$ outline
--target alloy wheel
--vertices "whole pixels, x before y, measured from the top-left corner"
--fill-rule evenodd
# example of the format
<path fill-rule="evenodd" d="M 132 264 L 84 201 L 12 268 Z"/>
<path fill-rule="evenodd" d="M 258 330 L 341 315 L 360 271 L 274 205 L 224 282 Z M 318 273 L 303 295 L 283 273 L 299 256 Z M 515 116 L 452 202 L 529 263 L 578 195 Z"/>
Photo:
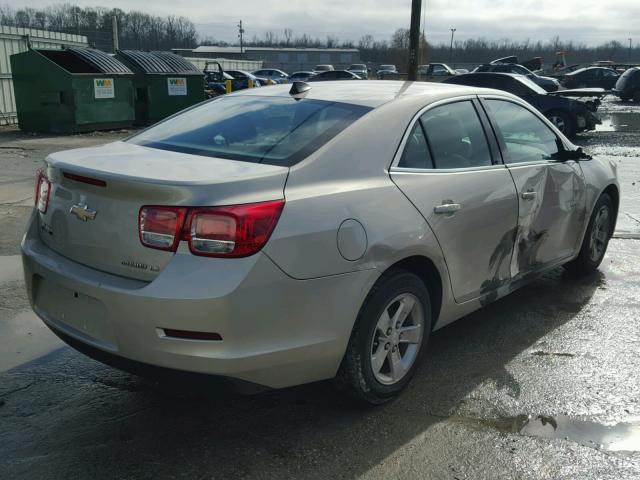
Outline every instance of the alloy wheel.
<path fill-rule="evenodd" d="M 409 293 L 402 293 L 387 304 L 378 320 L 372 339 L 370 360 L 373 373 L 377 381 L 385 385 L 393 385 L 402 379 L 412 367 L 418 355 L 424 331 L 424 314 L 422 304 L 417 297 Z"/>
<path fill-rule="evenodd" d="M 590 259 L 594 262 L 599 261 L 605 251 L 610 231 L 610 213 L 608 205 L 602 205 L 598 211 L 594 220 L 591 233 L 589 248 Z"/>

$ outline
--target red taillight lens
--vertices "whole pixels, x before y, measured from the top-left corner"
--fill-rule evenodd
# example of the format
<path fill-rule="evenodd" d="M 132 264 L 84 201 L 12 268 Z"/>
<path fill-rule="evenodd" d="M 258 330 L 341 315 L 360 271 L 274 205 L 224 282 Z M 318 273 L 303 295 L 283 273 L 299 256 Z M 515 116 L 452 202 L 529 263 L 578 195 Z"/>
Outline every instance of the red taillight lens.
<path fill-rule="evenodd" d="M 285 200 L 274 201 L 242 205 L 206 208 L 199 208 L 190 210 L 185 229 L 185 238 L 189 240 L 189 247 L 191 252 L 196 255 L 219 257 L 245 257 L 256 253 L 264 247 L 275 227 L 284 206 Z"/>
<path fill-rule="evenodd" d="M 36 172 L 35 199 L 35 205 L 38 210 L 43 214 L 47 212 L 49 198 L 51 189 L 51 184 L 41 169 Z"/>
<path fill-rule="evenodd" d="M 140 209 L 139 216 L 139 232 L 141 243 L 148 247 L 162 250 L 175 251 L 179 243 L 187 209 L 180 207 L 145 206 Z"/>
<path fill-rule="evenodd" d="M 148 247 L 175 252 L 181 239 L 188 241 L 190 251 L 195 255 L 215 257 L 245 257 L 256 253 L 264 247 L 276 225 L 285 203 L 284 199 L 275 201 L 230 206 L 193 208 L 177 207 L 145 206 L 141 208 L 139 215 L 139 233 L 142 244 Z"/>

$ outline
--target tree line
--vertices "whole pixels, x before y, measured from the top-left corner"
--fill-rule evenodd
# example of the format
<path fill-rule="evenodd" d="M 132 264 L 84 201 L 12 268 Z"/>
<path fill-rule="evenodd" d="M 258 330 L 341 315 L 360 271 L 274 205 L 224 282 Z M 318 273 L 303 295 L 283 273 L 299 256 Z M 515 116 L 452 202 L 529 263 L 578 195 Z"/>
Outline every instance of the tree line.
<path fill-rule="evenodd" d="M 611 60 L 621 63 L 640 63 L 640 47 L 627 45 L 615 39 L 597 46 L 589 46 L 584 43 L 569 41 L 563 41 L 557 36 L 546 41 L 538 40 L 513 41 L 508 39 L 492 40 L 481 38 L 454 41 L 452 49 L 450 43 L 432 44 L 421 34 L 420 51 L 420 63 L 437 62 L 459 64 L 480 64 L 499 58 L 515 55 L 522 61 L 540 56 L 548 67 L 555 62 L 557 52 L 566 52 L 567 64 L 587 64 L 599 60 Z M 390 63 L 395 65 L 402 71 L 406 71 L 408 60 L 409 30 L 404 28 L 397 29 L 388 40 L 378 39 L 369 34 L 361 36 L 358 41 L 348 40 L 341 41 L 338 37 L 331 35 L 323 38 L 310 36 L 306 33 L 296 36 L 292 29 L 286 28 L 282 32 L 268 31 L 259 37 L 255 35 L 244 42 L 244 46 L 271 47 L 335 48 L 359 48 L 362 62 L 374 64 Z M 208 36 L 199 43 L 203 45 L 211 45 L 228 46 L 232 44 Z"/>
<path fill-rule="evenodd" d="M 49 30 L 83 35 L 87 36 L 90 44 L 107 51 L 112 50 L 112 17 L 117 17 L 119 36 L 119 45 L 120 49 L 167 50 L 174 48 L 192 48 L 198 45 L 198 35 L 194 24 L 187 17 L 175 16 L 159 17 L 135 10 L 126 12 L 118 8 L 89 7 L 83 8 L 68 4 L 59 4 L 40 9 L 28 7 L 16 9 L 9 6 L 0 6 L 0 24 L 4 25 Z"/>
<path fill-rule="evenodd" d="M 112 17 L 117 17 L 119 32 L 119 44 L 121 49 L 166 50 L 173 48 L 193 48 L 199 45 L 212 45 L 227 46 L 231 44 L 211 37 L 199 38 L 195 25 L 186 17 L 174 16 L 160 17 L 134 10 L 126 12 L 118 8 L 89 7 L 83 8 L 69 4 L 59 4 L 40 9 L 26 7 L 17 9 L 7 6 L 0 6 L 0 25 L 26 27 L 86 35 L 92 45 L 109 52 L 112 48 Z M 584 64 L 599 60 L 613 60 L 619 62 L 640 62 L 640 47 L 631 47 L 615 39 L 598 46 L 588 46 L 583 43 L 561 40 L 558 36 L 546 41 L 538 40 L 534 41 L 490 40 L 483 38 L 456 40 L 451 50 L 448 43 L 432 44 L 421 36 L 420 63 L 439 62 L 458 64 L 484 63 L 500 57 L 516 55 L 522 60 L 541 56 L 547 66 L 555 61 L 557 52 L 566 51 L 568 64 Z M 313 37 L 307 34 L 295 35 L 293 29 L 287 28 L 280 31 L 270 30 L 259 36 L 255 35 L 245 39 L 245 46 L 320 48 L 359 48 L 362 61 L 373 64 L 393 63 L 401 70 L 406 70 L 409 44 L 409 29 L 398 28 L 388 40 L 374 38 L 371 34 L 363 35 L 357 40 L 340 40 L 336 35 L 329 35 L 323 38 Z"/>

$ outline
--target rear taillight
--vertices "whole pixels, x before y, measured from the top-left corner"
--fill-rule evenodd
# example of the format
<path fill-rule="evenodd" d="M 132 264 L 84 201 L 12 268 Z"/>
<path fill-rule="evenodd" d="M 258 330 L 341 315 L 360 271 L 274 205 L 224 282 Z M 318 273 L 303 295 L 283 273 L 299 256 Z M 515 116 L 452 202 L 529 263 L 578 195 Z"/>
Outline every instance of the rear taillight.
<path fill-rule="evenodd" d="M 162 250 L 175 251 L 179 243 L 187 209 L 179 207 L 146 206 L 141 208 L 139 215 L 139 234 L 141 243 L 148 247 Z"/>
<path fill-rule="evenodd" d="M 35 196 L 35 205 L 38 210 L 42 213 L 46 213 L 48 206 L 49 199 L 51 188 L 51 184 L 42 170 L 38 170 L 36 173 Z"/>
<path fill-rule="evenodd" d="M 274 201 L 240 205 L 215 207 L 188 208 L 145 206 L 140 210 L 139 221 L 140 238 L 143 245 L 164 250 L 175 251 L 181 238 L 188 242 L 190 250 L 194 255 L 216 257 L 245 257 L 256 253 L 264 247 L 275 227 L 285 204 L 284 199 Z"/>

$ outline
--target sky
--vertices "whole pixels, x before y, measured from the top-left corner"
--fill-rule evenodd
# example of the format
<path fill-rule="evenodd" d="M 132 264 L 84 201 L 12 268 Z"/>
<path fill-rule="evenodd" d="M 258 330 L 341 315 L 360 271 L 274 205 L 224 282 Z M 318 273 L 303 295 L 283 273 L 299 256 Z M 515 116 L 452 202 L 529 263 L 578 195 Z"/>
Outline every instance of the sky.
<path fill-rule="evenodd" d="M 358 40 L 362 35 L 371 34 L 377 39 L 388 39 L 395 29 L 409 26 L 411 0 L 245 0 L 233 1 L 211 0 L 155 0 L 151 2 L 139 0 L 74 0 L 67 2 L 83 6 L 119 7 L 124 10 L 138 10 L 157 15 L 184 15 L 195 23 L 201 37 L 209 36 L 229 42 L 237 41 L 236 23 L 242 18 L 246 37 L 262 36 L 267 30 L 281 36 L 285 28 L 292 28 L 294 37 L 306 33 L 313 37 L 337 36 L 341 40 Z M 488 39 L 549 40 L 557 35 L 563 40 L 571 40 L 594 46 L 615 39 L 626 44 L 631 37 L 635 46 L 640 40 L 640 0 L 423 0 L 425 35 L 430 43 L 449 43 L 452 27 L 457 39 L 484 37 Z M 28 5 L 37 8 L 60 2 L 45 0 L 29 0 Z M 25 6 L 25 0 L 0 0 L 16 9 Z"/>

